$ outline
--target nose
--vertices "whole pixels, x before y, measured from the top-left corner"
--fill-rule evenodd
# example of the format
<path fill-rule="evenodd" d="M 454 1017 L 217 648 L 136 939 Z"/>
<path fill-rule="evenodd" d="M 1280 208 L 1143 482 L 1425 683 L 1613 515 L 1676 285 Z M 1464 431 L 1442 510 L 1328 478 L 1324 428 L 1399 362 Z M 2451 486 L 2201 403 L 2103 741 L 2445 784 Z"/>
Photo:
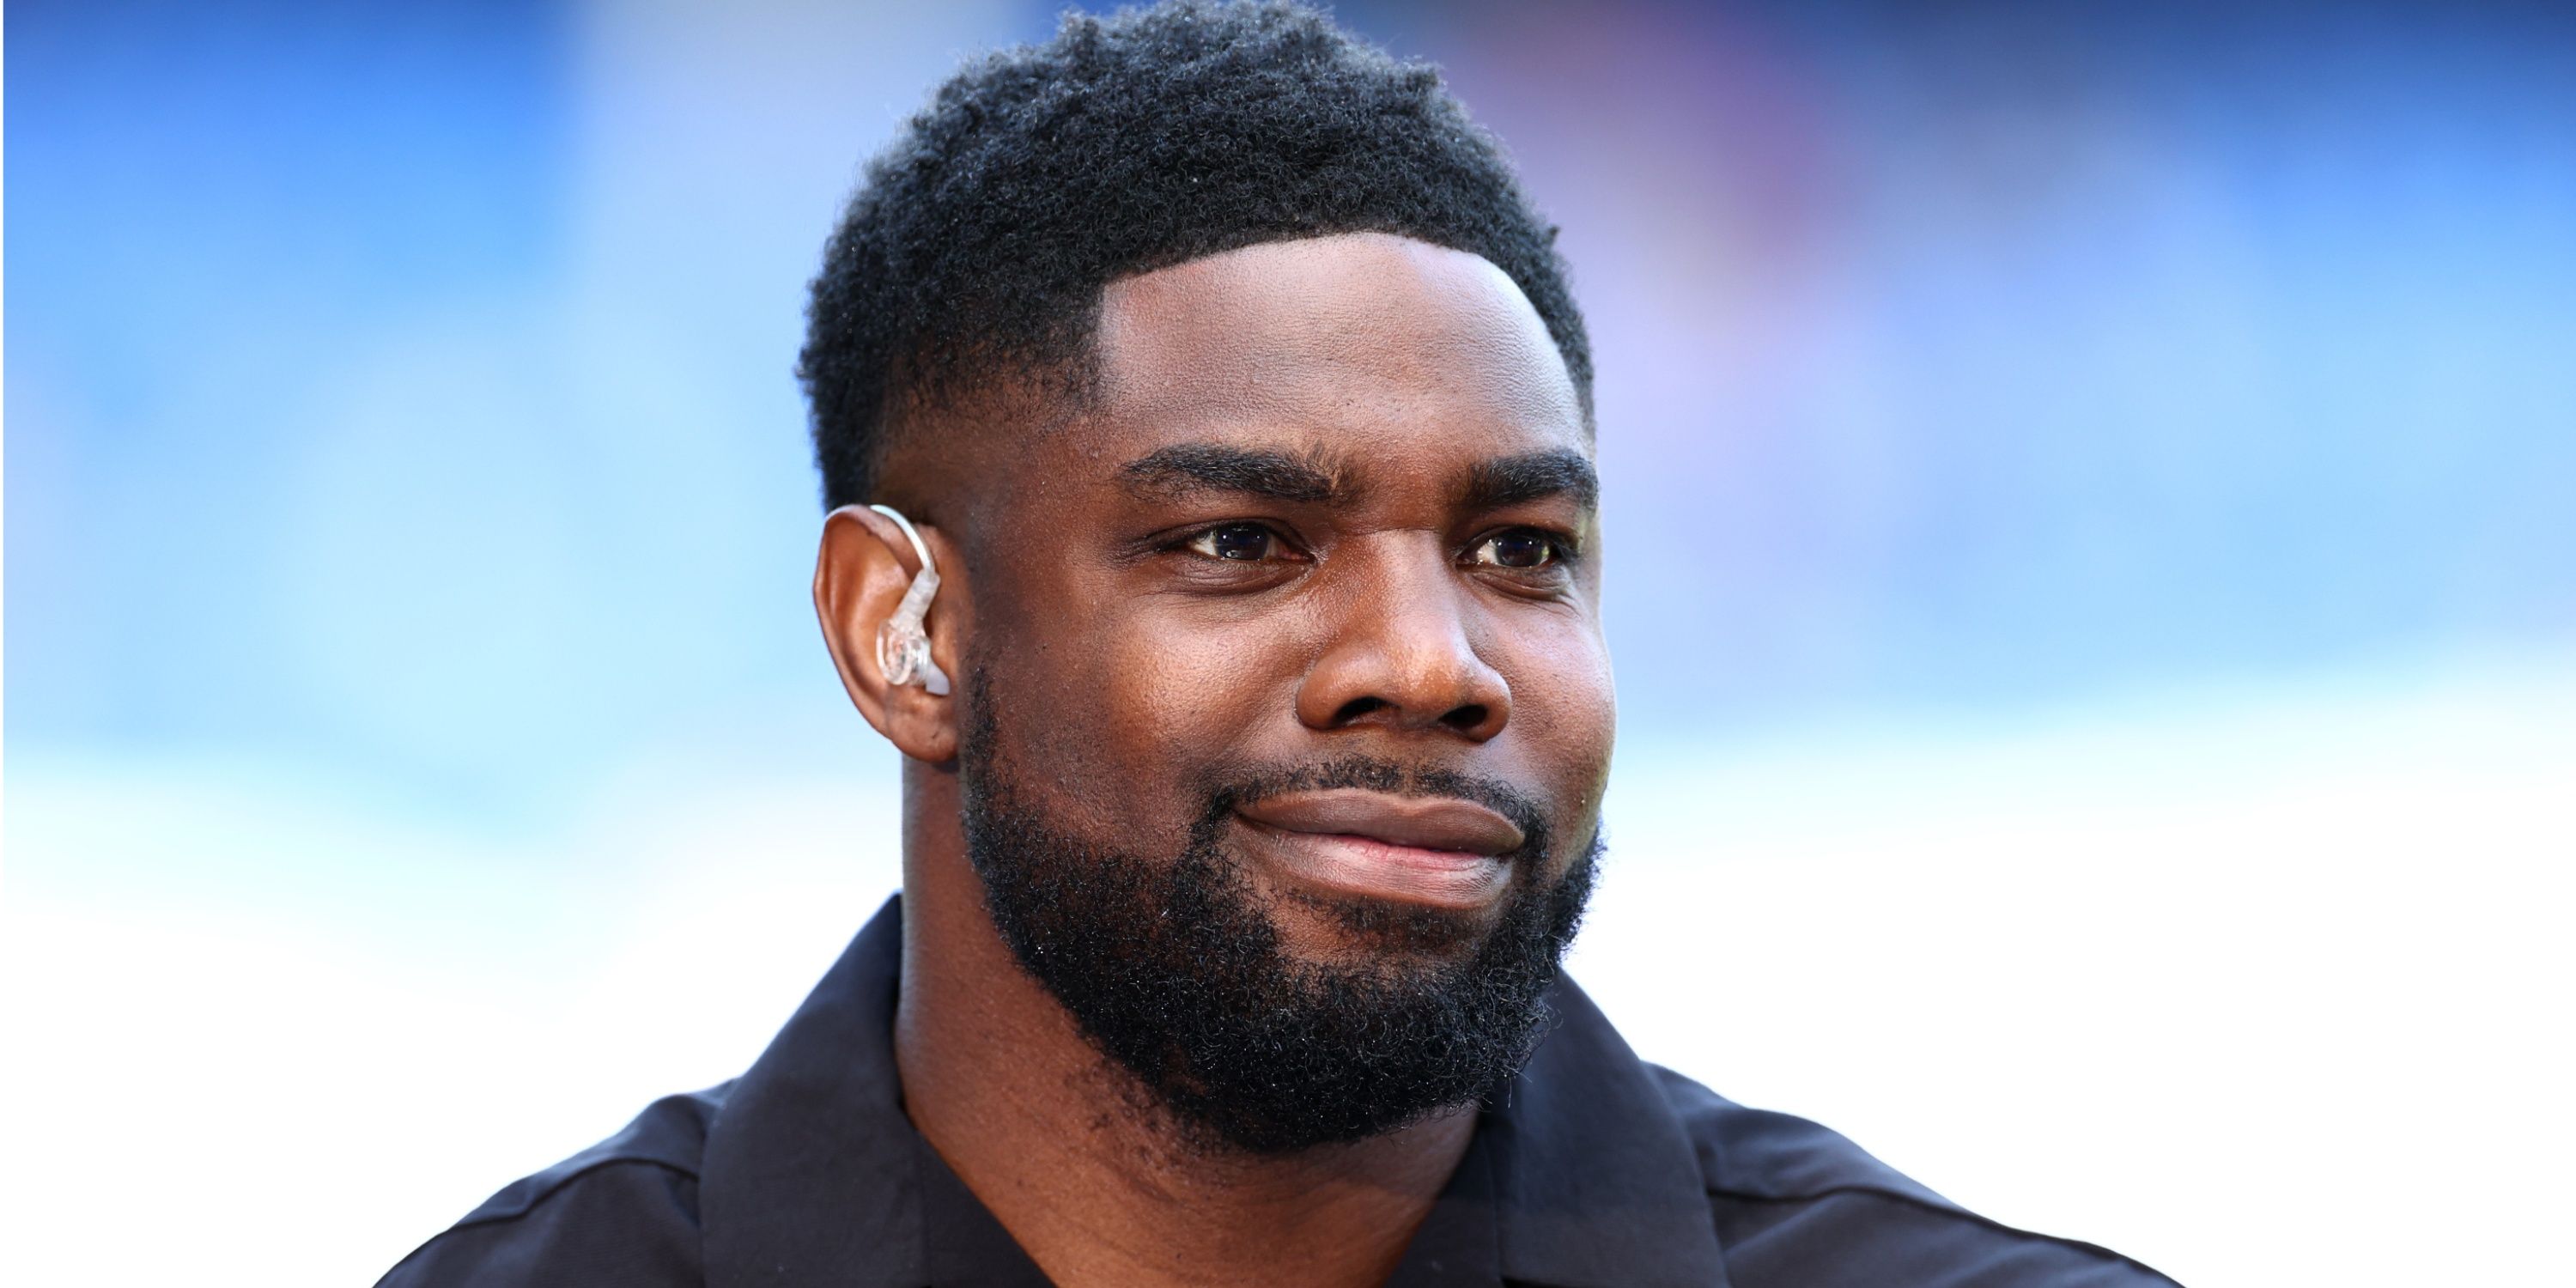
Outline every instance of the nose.
<path fill-rule="evenodd" d="M 1362 568 L 1345 570 L 1358 576 L 1344 597 L 1327 646 L 1303 678 L 1296 695 L 1300 722 L 1317 732 L 1378 726 L 1415 732 L 1441 730 L 1481 744 L 1501 733 L 1511 714 L 1509 682 L 1479 653 L 1474 640 L 1472 589 L 1463 585 L 1432 539 L 1428 549 L 1383 552 Z"/>

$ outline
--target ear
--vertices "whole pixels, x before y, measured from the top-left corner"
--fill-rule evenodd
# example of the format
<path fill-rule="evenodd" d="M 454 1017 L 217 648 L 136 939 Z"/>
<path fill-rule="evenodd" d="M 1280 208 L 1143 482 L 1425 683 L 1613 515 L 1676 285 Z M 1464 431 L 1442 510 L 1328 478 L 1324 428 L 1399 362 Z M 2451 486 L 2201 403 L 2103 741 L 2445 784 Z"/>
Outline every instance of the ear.
<path fill-rule="evenodd" d="M 813 586 L 815 605 L 825 640 L 849 697 L 869 723 L 908 757 L 936 765 L 955 759 L 957 742 L 957 694 L 933 697 L 920 684 L 891 684 L 878 660 L 878 630 L 893 614 L 921 567 L 910 542 L 892 520 L 863 506 L 843 506 L 826 517 Z M 941 573 L 941 584 L 924 620 L 935 663 L 961 687 L 965 680 L 958 664 L 967 620 L 963 561 L 932 525 L 915 525 Z"/>

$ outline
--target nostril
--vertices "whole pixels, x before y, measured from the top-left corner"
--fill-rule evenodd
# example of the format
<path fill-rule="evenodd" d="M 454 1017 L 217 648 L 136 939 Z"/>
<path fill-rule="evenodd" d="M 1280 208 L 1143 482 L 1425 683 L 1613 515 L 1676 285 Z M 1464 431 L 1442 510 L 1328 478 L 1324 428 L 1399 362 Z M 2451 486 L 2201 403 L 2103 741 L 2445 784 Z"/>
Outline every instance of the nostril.
<path fill-rule="evenodd" d="M 1488 708 L 1479 704 L 1468 704 L 1454 709 L 1442 716 L 1442 724 L 1462 732 L 1472 731 L 1484 725 L 1488 719 Z"/>
<path fill-rule="evenodd" d="M 1388 705 L 1383 699 L 1372 697 L 1359 697 L 1346 702 L 1335 712 L 1332 723 L 1335 727 L 1346 726 Z"/>

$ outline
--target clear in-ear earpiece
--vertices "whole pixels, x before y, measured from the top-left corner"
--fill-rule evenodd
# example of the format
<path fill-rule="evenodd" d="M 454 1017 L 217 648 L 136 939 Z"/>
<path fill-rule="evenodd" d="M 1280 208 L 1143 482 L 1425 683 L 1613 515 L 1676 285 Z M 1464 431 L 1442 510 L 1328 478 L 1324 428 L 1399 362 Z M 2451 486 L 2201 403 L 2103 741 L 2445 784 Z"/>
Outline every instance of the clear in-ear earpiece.
<path fill-rule="evenodd" d="M 947 696 L 951 690 L 949 679 L 933 661 L 924 626 L 927 611 L 941 583 L 929 550 L 909 520 L 889 506 L 872 504 L 869 508 L 893 520 L 912 543 L 922 567 L 892 615 L 880 627 L 877 641 L 878 661 L 889 682 L 898 686 L 919 682 L 931 696 Z"/>

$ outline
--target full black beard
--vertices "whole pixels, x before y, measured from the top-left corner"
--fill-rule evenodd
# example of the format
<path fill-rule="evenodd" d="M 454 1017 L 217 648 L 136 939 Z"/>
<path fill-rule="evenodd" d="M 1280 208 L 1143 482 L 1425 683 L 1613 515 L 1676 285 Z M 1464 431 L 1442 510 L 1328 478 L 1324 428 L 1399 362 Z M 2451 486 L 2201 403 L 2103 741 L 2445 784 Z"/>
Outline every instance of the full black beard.
<path fill-rule="evenodd" d="M 1593 883 L 1600 845 L 1593 837 L 1561 877 L 1543 882 L 1551 858 L 1544 816 L 1527 798 L 1500 783 L 1355 757 L 1311 766 L 1249 770 L 1208 786 L 1208 806 L 1176 856 L 1156 859 L 1098 843 L 1055 826 L 1015 788 L 1016 770 L 997 749 L 989 689 L 979 668 L 969 674 L 960 751 L 966 847 L 996 926 L 1022 966 L 1059 1000 L 1091 1042 L 1165 1108 L 1186 1147 L 1274 1155 L 1373 1136 L 1477 1101 L 1515 1074 L 1543 1037 L 1550 1015 L 1542 1000 L 1575 933 Z M 1472 798 L 1513 818 L 1527 839 L 1510 857 L 1514 881 L 1493 927 L 1440 909 L 1297 896 L 1333 919 L 1365 952 L 1360 960 L 1322 964 L 1289 956 L 1257 889 L 1222 840 L 1236 806 L 1279 792 L 1340 786 Z"/>

